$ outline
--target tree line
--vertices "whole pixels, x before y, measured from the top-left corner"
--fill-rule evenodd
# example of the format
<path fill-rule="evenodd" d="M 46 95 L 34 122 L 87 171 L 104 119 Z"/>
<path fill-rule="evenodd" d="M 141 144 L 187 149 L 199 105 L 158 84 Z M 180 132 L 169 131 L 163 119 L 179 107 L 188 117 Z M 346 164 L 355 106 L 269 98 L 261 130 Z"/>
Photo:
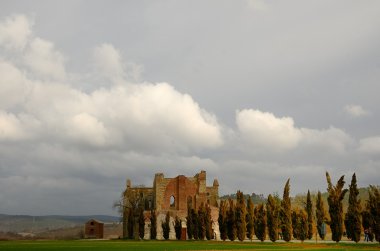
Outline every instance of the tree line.
<path fill-rule="evenodd" d="M 335 186 L 331 181 L 330 175 L 326 172 L 327 187 L 328 195 L 328 214 L 327 214 L 321 192 L 318 192 L 314 205 L 311 199 L 310 191 L 307 192 L 306 202 L 302 208 L 292 208 L 289 194 L 290 190 L 290 180 L 288 179 L 285 185 L 282 199 L 277 195 L 269 195 L 265 203 L 260 203 L 255 208 L 250 197 L 246 201 L 242 192 L 238 191 L 236 194 L 236 201 L 229 199 L 220 202 L 218 223 L 219 223 L 220 236 L 222 240 L 228 239 L 232 241 L 237 239 L 241 241 L 247 239 L 252 240 L 254 234 L 259 240 L 263 241 L 268 237 L 273 243 L 280 238 L 287 242 L 294 238 L 302 241 L 313 238 L 314 233 L 318 234 L 321 239 L 325 239 L 326 233 L 326 224 L 330 227 L 333 241 L 339 242 L 345 233 L 347 238 L 355 242 L 359 241 L 361 237 L 362 229 L 364 229 L 366 237 L 371 241 L 374 239 L 380 243 L 380 189 L 375 186 L 370 186 L 369 191 L 369 197 L 363 209 L 360 200 L 358 197 L 359 193 L 355 172 L 353 175 L 349 189 L 344 189 L 344 175 L 340 178 Z M 345 215 L 343 212 L 343 198 L 348 191 L 349 193 L 349 203 Z M 313 231 L 316 225 L 316 233 Z"/>
<path fill-rule="evenodd" d="M 280 238 L 289 243 L 293 238 L 302 241 L 312 238 L 314 234 L 318 234 L 319 238 L 325 239 L 326 233 L 326 224 L 330 227 L 333 241 L 339 242 L 344 234 L 351 240 L 356 242 L 360 240 L 363 228 L 369 241 L 380 241 L 380 189 L 376 186 L 370 186 L 368 191 L 369 197 L 362 209 L 359 193 L 355 172 L 353 175 L 348 189 L 344 189 L 345 181 L 342 175 L 335 185 L 331 182 L 330 174 L 326 172 L 328 199 L 327 197 L 328 211 L 327 213 L 320 190 L 313 204 L 309 190 L 307 194 L 303 207 L 292 207 L 290 195 L 290 178 L 285 184 L 282 199 L 276 194 L 268 196 L 266 201 L 254 206 L 251 196 L 247 196 L 238 190 L 236 194 L 236 199 L 221 200 L 219 204 L 219 212 L 218 221 L 221 240 L 238 240 L 242 241 L 246 239 L 252 240 L 254 235 L 263 242 L 268 237 L 273 243 Z M 123 237 L 133 239 L 144 238 L 145 222 L 144 216 L 143 197 L 142 193 L 137 190 L 131 190 L 117 205 L 123 214 L 124 225 Z M 201 240 L 214 238 L 214 232 L 212 228 L 211 207 L 207 204 L 202 203 L 198 209 L 193 208 L 189 205 L 186 219 L 187 233 L 188 239 Z M 150 239 L 157 239 L 157 215 L 155 210 L 151 210 L 149 215 L 150 221 Z M 169 239 L 170 227 L 170 215 L 168 211 L 165 218 L 161 223 L 164 239 Z M 182 220 L 175 216 L 173 226 L 177 240 L 181 239 Z M 347 191 L 349 195 L 348 206 L 345 215 L 342 202 Z"/>

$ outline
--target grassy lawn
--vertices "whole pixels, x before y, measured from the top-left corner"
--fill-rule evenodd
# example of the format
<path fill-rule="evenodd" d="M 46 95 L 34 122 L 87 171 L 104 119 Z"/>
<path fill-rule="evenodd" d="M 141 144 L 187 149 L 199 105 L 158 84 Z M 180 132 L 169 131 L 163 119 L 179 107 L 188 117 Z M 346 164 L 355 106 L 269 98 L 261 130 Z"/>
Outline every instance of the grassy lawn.
<path fill-rule="evenodd" d="M 82 241 L 0 241 L 0 251 L 14 250 L 12 251 L 21 250 L 19 251 L 44 250 L 60 251 L 67 250 L 78 250 L 104 251 L 108 250 L 115 251 L 123 250 L 134 251 L 132 250 L 141 251 L 163 251 L 186 250 L 278 250 L 312 250 L 316 251 L 321 250 L 365 250 L 369 251 L 374 250 L 379 251 L 380 249 L 378 244 L 351 244 L 346 243 L 334 244 L 294 243 L 263 243 L 255 242 L 251 243 L 247 242 L 243 243 L 235 242 L 216 242 L 174 241 L 92 241 Z"/>

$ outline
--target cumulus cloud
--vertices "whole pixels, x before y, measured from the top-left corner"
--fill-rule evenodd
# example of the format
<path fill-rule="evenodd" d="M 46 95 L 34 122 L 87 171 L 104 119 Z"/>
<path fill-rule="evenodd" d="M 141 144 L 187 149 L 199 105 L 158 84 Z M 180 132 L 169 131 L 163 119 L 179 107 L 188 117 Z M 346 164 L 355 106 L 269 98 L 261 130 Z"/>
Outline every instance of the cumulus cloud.
<path fill-rule="evenodd" d="M 369 154 L 380 154 L 380 136 L 376 136 L 374 137 L 370 137 L 361 139 L 358 148 L 359 152 L 361 152 Z"/>
<path fill-rule="evenodd" d="M 32 31 L 31 29 L 33 25 L 33 21 L 24 15 L 16 14 L 6 18 L 0 22 L 0 44 L 8 49 L 13 49 L 20 50 L 24 48 Z"/>
<path fill-rule="evenodd" d="M 287 117 L 277 118 L 272 113 L 262 112 L 258 110 L 248 109 L 236 112 L 236 121 L 238 128 L 241 133 L 243 138 L 257 147 L 263 147 L 268 149 L 272 148 L 273 149 L 285 150 L 295 148 L 298 144 L 302 136 L 300 131 L 294 127 L 294 122 L 292 118 Z"/>
<path fill-rule="evenodd" d="M 105 43 L 98 46 L 93 50 L 94 62 L 96 68 L 100 71 L 103 76 L 108 78 L 116 82 L 123 80 L 125 77 L 125 65 L 121 57 L 120 52 L 111 44 Z"/>
<path fill-rule="evenodd" d="M 65 78 L 66 74 L 64 63 L 65 63 L 65 59 L 62 53 L 57 50 L 52 42 L 39 38 L 35 38 L 30 44 L 26 52 L 25 57 L 25 64 L 36 74 L 40 76 L 55 79 L 62 80 Z"/>
<path fill-rule="evenodd" d="M 335 152 L 341 153 L 345 152 L 346 148 L 352 141 L 351 137 L 342 130 L 337 128 L 331 127 L 328 129 L 320 130 L 305 128 L 297 128 L 294 124 L 294 120 L 289 117 L 276 117 L 274 114 L 252 109 L 246 109 L 236 112 L 236 122 L 242 139 L 258 149 L 263 148 L 272 151 L 278 151 L 291 150 L 301 146 L 326 148 Z"/>
<path fill-rule="evenodd" d="M 369 115 L 370 113 L 370 112 L 366 110 L 359 105 L 347 105 L 344 107 L 344 111 L 350 116 L 354 118 L 357 118 Z"/>

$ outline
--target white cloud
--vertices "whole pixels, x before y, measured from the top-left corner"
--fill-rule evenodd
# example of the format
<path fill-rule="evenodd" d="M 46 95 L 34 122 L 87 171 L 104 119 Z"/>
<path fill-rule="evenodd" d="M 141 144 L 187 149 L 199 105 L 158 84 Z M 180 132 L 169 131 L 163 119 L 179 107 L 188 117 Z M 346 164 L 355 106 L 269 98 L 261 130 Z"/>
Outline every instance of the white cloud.
<path fill-rule="evenodd" d="M 366 116 L 370 114 L 370 112 L 364 109 L 359 105 L 346 105 L 344 108 L 345 112 L 350 116 L 354 118 L 356 118 Z"/>
<path fill-rule="evenodd" d="M 272 113 L 262 112 L 258 110 L 249 109 L 249 110 L 236 111 L 236 121 L 238 128 L 241 133 L 243 138 L 258 147 L 263 147 L 269 149 L 285 150 L 295 148 L 298 144 L 302 136 L 299 130 L 295 128 L 293 119 L 288 117 L 277 118 Z"/>
<path fill-rule="evenodd" d="M 21 15 L 13 15 L 8 17 L 0 22 L 0 45 L 1 45 L 8 49 L 15 49 L 20 50 L 24 48 L 28 40 L 28 37 L 32 34 L 31 28 L 33 25 L 33 21 L 29 20 L 25 15 Z"/>
<path fill-rule="evenodd" d="M 43 78 L 62 80 L 66 78 L 66 73 L 64 64 L 65 62 L 65 58 L 62 53 L 57 50 L 52 42 L 39 38 L 35 38 L 31 43 L 25 54 L 25 63 L 33 72 L 35 74 Z"/>
<path fill-rule="evenodd" d="M 28 138 L 29 136 L 27 132 L 23 129 L 22 121 L 16 116 L 13 114 L 5 112 L 0 110 L 0 141 L 4 141 L 23 140 Z"/>
<path fill-rule="evenodd" d="M 93 53 L 95 66 L 100 71 L 103 76 L 108 78 L 117 83 L 125 78 L 125 66 L 122 60 L 120 53 L 113 45 L 106 43 L 103 44 L 95 48 Z"/>
<path fill-rule="evenodd" d="M 11 108 L 19 104 L 25 103 L 25 97 L 30 90 L 30 86 L 27 80 L 22 72 L 16 67 L 10 63 L 0 59 L 0 102 L 0 108 L 6 109 Z"/>
<path fill-rule="evenodd" d="M 380 136 L 376 136 L 374 137 L 370 137 L 362 139 L 360 141 L 358 150 L 361 152 L 371 154 L 380 154 Z"/>
<path fill-rule="evenodd" d="M 250 109 L 239 111 L 236 112 L 236 122 L 242 139 L 258 149 L 263 149 L 267 151 L 278 151 L 291 150 L 296 148 L 305 146 L 310 147 L 317 147 L 321 149 L 325 148 L 333 151 L 337 153 L 344 153 L 347 147 L 352 141 L 351 137 L 341 130 L 333 127 L 325 130 L 318 130 L 306 128 L 299 128 L 295 127 L 293 118 L 287 117 L 277 117 L 271 113 Z"/>

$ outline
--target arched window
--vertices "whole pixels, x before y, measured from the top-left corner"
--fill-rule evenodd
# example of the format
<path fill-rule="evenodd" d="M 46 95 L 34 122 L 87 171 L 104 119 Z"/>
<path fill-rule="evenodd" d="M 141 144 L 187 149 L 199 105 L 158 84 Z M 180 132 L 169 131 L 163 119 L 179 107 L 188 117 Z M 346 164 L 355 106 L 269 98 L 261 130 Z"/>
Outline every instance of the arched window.
<path fill-rule="evenodd" d="M 175 197 L 172 195 L 170 198 L 170 207 L 173 207 L 174 209 L 175 205 Z"/>

